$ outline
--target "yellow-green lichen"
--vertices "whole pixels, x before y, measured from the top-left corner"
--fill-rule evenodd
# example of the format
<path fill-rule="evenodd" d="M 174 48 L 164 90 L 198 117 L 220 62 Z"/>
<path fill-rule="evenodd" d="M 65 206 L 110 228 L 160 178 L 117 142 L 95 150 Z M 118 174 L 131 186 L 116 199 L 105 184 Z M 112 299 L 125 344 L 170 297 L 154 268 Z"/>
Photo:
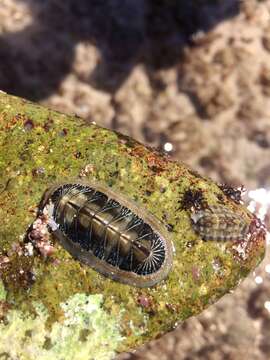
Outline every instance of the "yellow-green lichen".
<path fill-rule="evenodd" d="M 119 318 L 113 316 L 107 313 L 102 307 L 103 298 L 102 295 L 88 295 L 81 293 L 69 298 L 65 303 L 61 303 L 60 306 L 63 312 L 63 316 L 60 321 L 56 322 L 52 325 L 51 329 L 47 329 L 46 324 L 48 313 L 45 307 L 40 303 L 34 305 L 36 316 L 31 315 L 18 310 L 10 310 L 7 315 L 7 323 L 0 323 L 0 358 L 6 355 L 8 359 L 15 360 L 33 360 L 37 359 L 42 360 L 80 360 L 84 359 L 91 360 L 108 360 L 114 357 L 116 348 L 123 339 L 120 333 L 119 322 Z"/>
<path fill-rule="evenodd" d="M 4 284 L 2 280 L 0 278 L 0 301 L 4 301 L 6 300 L 7 292 L 6 292 Z"/>

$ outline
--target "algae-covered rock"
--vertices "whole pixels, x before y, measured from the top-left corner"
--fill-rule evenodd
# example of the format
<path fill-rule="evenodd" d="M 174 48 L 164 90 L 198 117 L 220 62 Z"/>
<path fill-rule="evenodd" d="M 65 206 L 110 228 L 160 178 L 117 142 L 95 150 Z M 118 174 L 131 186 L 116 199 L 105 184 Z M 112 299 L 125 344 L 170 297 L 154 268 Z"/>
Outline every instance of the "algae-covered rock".
<path fill-rule="evenodd" d="M 36 312 L 35 316 L 23 312 L 15 309 L 9 311 L 6 318 L 7 324 L 1 323 L 0 326 L 1 339 L 0 346 L 0 354 L 9 354 L 10 358 L 24 360 L 34 359 L 46 360 L 50 359 L 59 360 L 73 360 L 92 359 L 109 360 L 114 356 L 117 346 L 122 340 L 119 325 L 121 319 L 110 315 L 102 309 L 102 295 L 88 295 L 78 293 L 59 305 L 63 312 L 63 318 L 61 322 L 54 322 L 51 329 L 46 328 L 46 323 L 48 316 L 48 312 L 42 303 L 38 304 L 33 304 Z"/>
<path fill-rule="evenodd" d="M 0 214 L 1 218 L 0 237 L 0 272 L 2 281 L 0 291 L 0 314 L 2 321 L 0 325 L 0 353 L 8 354 L 11 359 L 29 359 L 74 358 L 75 348 L 80 350 L 78 359 L 109 359 L 117 352 L 129 350 L 174 328 L 176 323 L 198 313 L 235 287 L 263 258 L 265 243 L 265 228 L 241 203 L 240 192 L 225 186 L 220 186 L 196 173 L 185 165 L 173 161 L 166 155 L 148 148 L 132 139 L 94 124 L 85 124 L 81 119 L 52 111 L 18 98 L 0 93 Z M 62 247 L 54 236 L 44 233 L 44 238 L 34 239 L 29 236 L 29 229 L 38 216 L 38 207 L 45 191 L 50 185 L 70 180 L 97 181 L 128 199 L 151 214 L 168 233 L 174 249 L 171 269 L 167 278 L 150 287 L 141 288 L 120 283 L 102 275 L 90 267 L 77 261 Z"/>

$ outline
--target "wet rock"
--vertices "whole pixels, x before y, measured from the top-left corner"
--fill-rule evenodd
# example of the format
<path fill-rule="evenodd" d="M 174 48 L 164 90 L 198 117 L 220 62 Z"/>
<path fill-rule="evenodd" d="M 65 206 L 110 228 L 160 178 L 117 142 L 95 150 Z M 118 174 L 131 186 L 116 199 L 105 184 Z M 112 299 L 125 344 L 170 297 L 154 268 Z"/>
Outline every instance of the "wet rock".
<path fill-rule="evenodd" d="M 60 114 L 34 105 L 24 100 L 0 93 L 0 165 L 1 203 L 0 214 L 2 221 L 0 231 L 1 257 L 3 261 L 0 271 L 8 304 L 16 305 L 11 311 L 7 305 L 7 324 L 1 324 L 2 338 L 10 337 L 18 345 L 27 337 L 32 352 L 47 348 L 48 354 L 54 355 L 61 331 L 68 332 L 66 323 L 71 323 L 77 335 L 76 341 L 69 345 L 70 352 L 84 340 L 90 338 L 82 318 L 89 325 L 89 329 L 104 348 L 106 359 L 115 352 L 132 349 L 138 345 L 157 337 L 174 328 L 176 323 L 200 312 L 234 287 L 258 264 L 264 255 L 265 239 L 265 229 L 243 205 L 235 202 L 229 197 L 224 197 L 222 206 L 237 215 L 237 220 L 248 227 L 244 238 L 232 237 L 228 241 L 204 240 L 194 230 L 191 219 L 202 202 L 204 208 L 214 209 L 220 202 L 222 191 L 214 182 L 190 170 L 186 165 L 172 161 L 168 155 L 153 150 L 127 137 L 92 124 L 87 125 L 80 119 Z M 146 212 L 150 212 L 164 232 L 170 224 L 169 237 L 174 246 L 173 265 L 167 278 L 152 287 L 142 289 L 120 283 L 102 275 L 89 266 L 84 265 L 70 255 L 50 233 L 47 240 L 51 242 L 54 250 L 45 256 L 36 244 L 40 244 L 40 234 L 34 233 L 34 243 L 29 240 L 28 231 L 38 215 L 38 207 L 46 189 L 52 184 L 78 178 L 84 181 L 98 181 L 129 199 Z M 102 314 L 99 325 L 95 329 L 91 323 L 92 305 Z M 68 335 L 61 344 L 61 355 L 65 354 L 70 339 Z M 25 118 L 29 119 L 36 125 L 29 131 L 24 131 Z M 14 356 L 25 356 L 20 351 L 28 351 L 30 347 L 19 346 Z M 110 342 L 108 334 L 118 329 L 120 334 Z M 8 348 L 2 340 L 0 347 L 2 351 L 8 353 L 15 349 Z M 42 169 L 42 176 L 33 176 L 33 169 Z M 24 150 L 27 143 L 27 157 L 17 156 Z M 201 196 L 186 196 L 190 189 Z M 40 331 L 40 337 L 32 336 L 35 331 Z M 92 345 L 87 342 L 87 348 L 90 353 Z M 51 332 L 45 327 L 45 323 L 51 326 Z M 65 136 L 58 135 L 65 129 Z M 51 118 L 50 127 L 45 126 Z M 5 186 L 12 181 L 13 186 Z"/>

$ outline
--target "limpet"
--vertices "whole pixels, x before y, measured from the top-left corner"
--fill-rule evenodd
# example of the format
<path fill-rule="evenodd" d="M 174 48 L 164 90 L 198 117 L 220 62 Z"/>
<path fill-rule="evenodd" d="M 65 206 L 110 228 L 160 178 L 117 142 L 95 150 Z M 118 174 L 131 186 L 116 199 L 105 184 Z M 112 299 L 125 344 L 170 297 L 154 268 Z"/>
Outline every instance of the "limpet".
<path fill-rule="evenodd" d="M 52 186 L 46 191 L 41 204 L 41 212 L 49 209 L 49 226 L 52 232 L 64 248 L 75 258 L 104 275 L 119 282 L 138 287 L 149 287 L 158 283 L 167 277 L 172 266 L 173 247 L 168 230 L 151 214 L 123 196 L 100 184 L 76 182 L 68 182 Z"/>

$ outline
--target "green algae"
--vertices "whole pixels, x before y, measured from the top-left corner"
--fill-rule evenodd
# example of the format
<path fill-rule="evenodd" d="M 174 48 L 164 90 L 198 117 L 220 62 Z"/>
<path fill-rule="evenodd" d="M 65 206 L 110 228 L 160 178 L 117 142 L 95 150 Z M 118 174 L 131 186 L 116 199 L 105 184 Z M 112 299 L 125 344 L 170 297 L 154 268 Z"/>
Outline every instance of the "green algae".
<path fill-rule="evenodd" d="M 5 301 L 7 296 L 7 291 L 6 293 L 5 287 L 3 281 L 0 280 L 0 301 Z"/>
<path fill-rule="evenodd" d="M 185 194 L 189 190 L 202 192 L 203 202 L 209 206 L 222 205 L 240 215 L 249 224 L 254 218 L 244 206 L 225 196 L 219 186 L 209 179 L 202 177 L 184 164 L 175 163 L 167 156 L 144 146 L 132 139 L 94 124 L 85 124 L 81 119 L 61 114 L 17 98 L 1 93 L 0 98 L 0 215 L 2 222 L 0 229 L 0 239 L 1 255 L 8 256 L 9 262 L 0 267 L 0 273 L 7 293 L 6 300 L 15 305 L 15 311 L 20 311 L 24 314 L 34 314 L 33 303 L 42 303 L 46 309 L 46 324 L 53 327 L 62 317 L 61 304 L 77 294 L 103 294 L 104 308 L 114 317 L 125 309 L 120 321 L 122 340 L 118 342 L 117 351 L 129 350 L 172 329 L 176 323 L 200 312 L 236 286 L 261 260 L 264 254 L 264 236 L 260 233 L 250 241 L 242 256 L 231 242 L 203 241 L 193 230 L 190 218 L 191 212 L 185 205 Z M 27 252 L 24 245 L 26 231 L 36 218 L 36 209 L 46 188 L 52 184 L 80 177 L 85 180 L 97 180 L 128 197 L 152 213 L 171 233 L 175 250 L 172 270 L 167 280 L 152 288 L 139 289 L 114 282 L 75 260 L 53 239 L 55 252 L 45 259 L 37 251 Z"/>
<path fill-rule="evenodd" d="M 103 296 L 98 294 L 89 296 L 79 293 L 68 299 L 65 303 L 61 303 L 60 307 L 63 313 L 61 321 L 54 323 L 50 329 L 46 328 L 46 323 L 48 316 L 48 312 L 42 303 L 34 304 L 36 315 L 27 314 L 19 310 L 10 310 L 7 315 L 7 324 L 0 324 L 0 356 L 8 356 L 9 359 L 32 360 L 38 359 L 43 360 L 55 359 L 56 360 L 80 360 L 84 359 L 93 360 L 108 360 L 114 357 L 117 346 L 122 339 L 119 327 L 120 314 L 116 317 L 110 315 L 102 308 Z"/>

